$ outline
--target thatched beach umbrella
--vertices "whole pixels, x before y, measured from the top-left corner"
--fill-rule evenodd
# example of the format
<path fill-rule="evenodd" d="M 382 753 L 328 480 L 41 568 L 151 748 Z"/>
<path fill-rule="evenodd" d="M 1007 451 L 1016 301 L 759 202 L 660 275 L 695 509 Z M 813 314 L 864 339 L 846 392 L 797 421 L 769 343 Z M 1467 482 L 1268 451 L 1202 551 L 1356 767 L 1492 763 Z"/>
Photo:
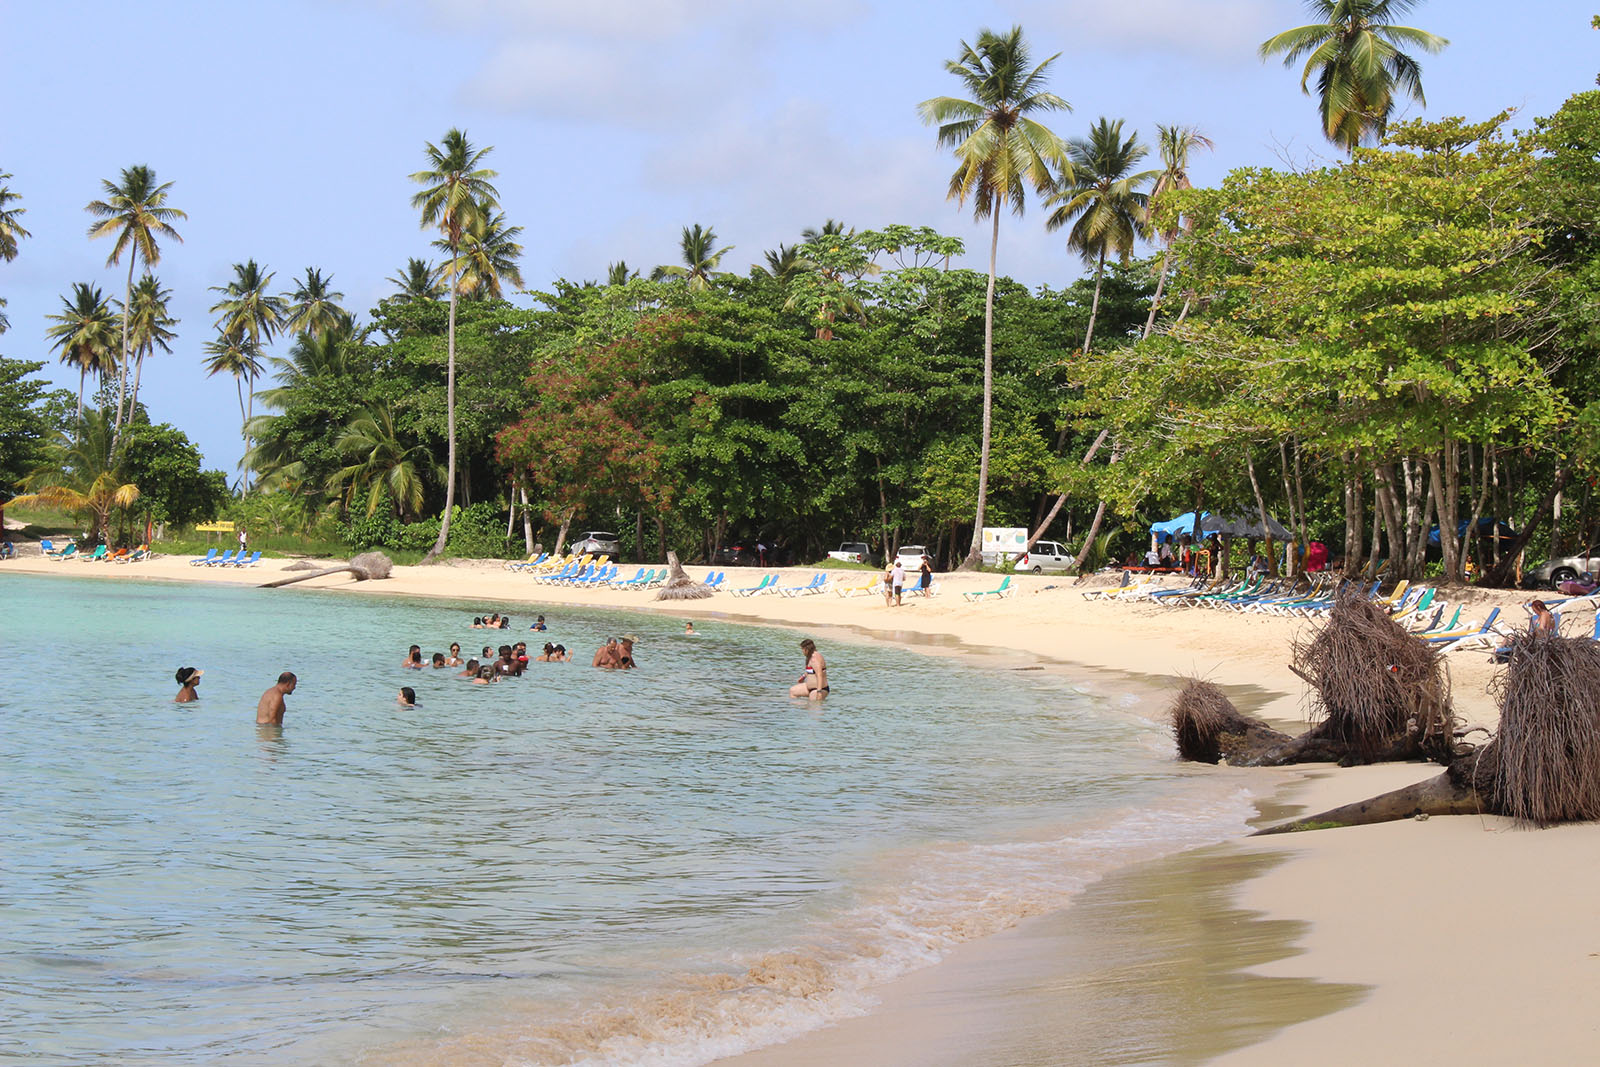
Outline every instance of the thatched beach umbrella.
<path fill-rule="evenodd" d="M 669 581 L 657 594 L 656 600 L 702 599 L 714 596 L 714 590 L 705 584 L 690 577 L 683 569 L 675 552 L 669 551 L 667 557 L 669 572 Z"/>

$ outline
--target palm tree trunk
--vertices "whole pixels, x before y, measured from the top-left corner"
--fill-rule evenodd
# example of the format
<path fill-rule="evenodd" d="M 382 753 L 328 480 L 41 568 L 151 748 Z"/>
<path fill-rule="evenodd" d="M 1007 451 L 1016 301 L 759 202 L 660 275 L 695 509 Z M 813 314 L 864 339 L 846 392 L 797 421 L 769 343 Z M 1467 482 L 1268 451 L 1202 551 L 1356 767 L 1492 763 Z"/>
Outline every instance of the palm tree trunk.
<path fill-rule="evenodd" d="M 1095 287 L 1092 301 L 1091 314 L 1087 328 L 1083 348 L 1084 353 L 1088 353 L 1092 339 L 1100 300 L 1106 254 L 1105 248 L 1103 246 L 1099 255 Z"/>
<path fill-rule="evenodd" d="M 87 365 L 80 365 L 80 386 L 77 399 L 77 408 L 76 419 L 81 431 L 83 404 L 83 395 L 86 381 Z"/>
<path fill-rule="evenodd" d="M 1152 300 L 1146 323 L 1140 339 L 1146 339 L 1151 335 L 1164 290 L 1170 265 L 1171 251 L 1170 246 L 1164 254 L 1158 278 L 1158 285 Z"/>
<path fill-rule="evenodd" d="M 142 371 L 142 364 L 145 354 L 141 351 L 136 357 L 135 364 L 135 377 L 132 395 L 128 410 L 128 417 L 130 422 L 136 409 Z"/>
<path fill-rule="evenodd" d="M 981 561 L 982 530 L 985 517 L 987 489 L 987 479 L 990 453 L 993 362 L 993 314 L 996 273 L 1000 202 L 997 194 L 991 205 L 993 221 L 986 301 L 982 425 L 979 480 L 972 540 L 968 554 L 958 569 L 974 570 Z"/>
<path fill-rule="evenodd" d="M 126 372 L 128 357 L 130 329 L 129 322 L 131 314 L 131 291 L 134 266 L 137 256 L 137 243 L 130 245 L 130 257 L 127 277 L 125 301 L 122 316 L 122 348 L 118 371 L 119 385 L 118 405 L 111 444 L 110 453 L 113 460 L 116 454 L 124 417 L 124 407 L 127 393 Z"/>
<path fill-rule="evenodd" d="M 455 422 L 455 334 L 457 307 L 457 292 L 455 258 L 456 250 L 452 245 L 451 286 L 447 338 L 447 426 L 448 446 L 446 498 L 437 541 L 424 558 L 423 562 L 431 561 L 443 552 L 448 538 L 451 514 L 454 504 L 457 460 Z"/>

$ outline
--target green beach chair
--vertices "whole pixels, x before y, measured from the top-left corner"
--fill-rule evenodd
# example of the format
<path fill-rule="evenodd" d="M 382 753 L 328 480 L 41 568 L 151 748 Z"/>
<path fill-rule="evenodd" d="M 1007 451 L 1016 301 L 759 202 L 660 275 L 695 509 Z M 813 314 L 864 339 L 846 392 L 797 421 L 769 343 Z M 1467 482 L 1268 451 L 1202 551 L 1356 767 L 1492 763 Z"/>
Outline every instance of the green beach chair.
<path fill-rule="evenodd" d="M 1011 576 L 1007 575 L 1003 579 L 999 586 L 992 590 L 968 592 L 963 593 L 963 598 L 970 603 L 982 602 L 989 597 L 1003 598 L 1008 595 L 1010 586 Z"/>

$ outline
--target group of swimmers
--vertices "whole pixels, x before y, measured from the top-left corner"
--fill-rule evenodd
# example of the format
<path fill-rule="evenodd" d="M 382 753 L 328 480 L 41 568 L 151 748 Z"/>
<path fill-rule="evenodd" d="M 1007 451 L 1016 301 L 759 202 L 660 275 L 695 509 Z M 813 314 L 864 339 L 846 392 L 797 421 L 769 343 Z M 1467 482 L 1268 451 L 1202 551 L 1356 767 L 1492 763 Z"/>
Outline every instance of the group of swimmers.
<path fill-rule="evenodd" d="M 497 613 L 473 618 L 471 629 L 510 629 L 510 616 L 503 616 Z M 540 614 L 534 623 L 528 629 L 535 631 L 543 631 L 547 629 L 544 616 Z"/>

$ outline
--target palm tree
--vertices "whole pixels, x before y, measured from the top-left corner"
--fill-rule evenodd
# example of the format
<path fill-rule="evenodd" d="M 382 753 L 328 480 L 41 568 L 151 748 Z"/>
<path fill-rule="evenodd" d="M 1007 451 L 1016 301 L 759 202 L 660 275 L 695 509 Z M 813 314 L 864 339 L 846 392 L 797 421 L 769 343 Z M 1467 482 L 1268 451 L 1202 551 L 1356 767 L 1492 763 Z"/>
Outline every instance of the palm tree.
<path fill-rule="evenodd" d="M 243 382 L 247 379 L 252 380 L 262 372 L 261 349 L 245 331 L 235 333 L 225 332 L 204 346 L 209 358 L 202 363 L 210 376 L 225 372 L 235 377 L 241 414 L 241 431 L 248 452 L 250 446 L 248 429 L 251 419 L 246 406 Z M 245 467 L 247 479 L 249 468 Z"/>
<path fill-rule="evenodd" d="M 1449 44 L 1448 40 L 1419 29 L 1395 24 L 1392 20 L 1419 6 L 1422 0 L 1304 0 L 1309 14 L 1322 21 L 1283 32 L 1259 45 L 1262 60 L 1281 53 L 1286 68 L 1305 56 L 1301 91 L 1310 96 L 1309 82 L 1315 72 L 1324 136 L 1350 153 L 1359 145 L 1382 138 L 1395 105 L 1396 89 L 1426 107 L 1421 80 L 1421 66 L 1402 48 L 1413 48 L 1435 55 Z"/>
<path fill-rule="evenodd" d="M 397 291 L 393 298 L 402 302 L 435 300 L 445 294 L 440 270 L 427 261 L 417 258 L 409 258 L 405 266 L 397 274 L 386 279 L 396 286 Z"/>
<path fill-rule="evenodd" d="M 124 251 L 130 252 L 124 306 L 131 306 L 135 262 L 142 253 L 147 268 L 160 264 L 160 250 L 156 240 L 159 235 L 182 243 L 182 238 L 171 224 L 188 216 L 182 211 L 165 205 L 172 183 L 157 184 L 154 170 L 143 164 L 122 169 L 119 184 L 103 179 L 102 186 L 107 199 L 91 201 L 84 210 L 102 221 L 90 225 L 88 233 L 91 238 L 115 235 L 116 240 L 106 266 L 118 264 Z M 129 323 L 124 317 L 119 375 L 119 395 L 117 416 L 112 438 L 113 453 L 120 437 L 130 345 Z"/>
<path fill-rule="evenodd" d="M 1122 138 L 1123 120 L 1110 121 L 1102 116 L 1086 138 L 1073 139 L 1068 147 L 1073 164 L 1047 202 L 1056 207 L 1047 220 L 1047 229 L 1053 231 L 1072 222 L 1067 244 L 1097 270 L 1090 317 L 1083 346 L 1085 353 L 1090 347 L 1097 315 L 1106 258 L 1113 253 L 1125 265 L 1138 238 L 1146 234 L 1148 227 L 1148 196 L 1139 188 L 1155 180 L 1161 172 L 1150 170 L 1134 173 L 1133 168 L 1149 151 L 1137 141 L 1137 133 Z"/>
<path fill-rule="evenodd" d="M 0 172 L 0 260 L 9 262 L 15 259 L 19 252 L 19 240 L 32 235 L 20 225 L 19 216 L 26 213 L 26 208 L 8 206 L 14 201 L 19 201 L 22 197 L 12 191 L 6 183 L 12 176 L 9 172 Z"/>
<path fill-rule="evenodd" d="M 714 279 L 727 276 L 717 270 L 725 254 L 733 250 L 734 246 L 717 249 L 715 229 L 697 224 L 683 228 L 680 243 L 683 265 L 660 265 L 652 273 L 652 279 L 680 278 L 685 280 L 692 291 L 708 290 Z"/>
<path fill-rule="evenodd" d="M 248 422 L 254 396 L 253 384 L 261 369 L 260 358 L 264 348 L 283 327 L 288 311 L 284 299 L 266 292 L 276 273 L 265 269 L 252 260 L 234 264 L 235 277 L 224 285 L 210 287 L 224 296 L 209 309 L 219 316 L 215 324 L 222 338 L 208 345 L 206 350 L 215 357 L 231 364 L 230 369 L 247 379 L 250 387 L 243 393 L 248 400 L 242 423 Z M 249 490 L 248 468 L 243 477 L 243 488 Z"/>
<path fill-rule="evenodd" d="M 128 419 L 136 412 L 144 359 L 158 349 L 171 354 L 171 342 L 177 335 L 170 329 L 180 321 L 170 315 L 168 308 L 172 290 L 162 288 L 154 276 L 146 271 L 133 292 L 129 331 L 135 357 L 135 371 L 132 395 L 128 407 Z"/>
<path fill-rule="evenodd" d="M 1198 148 L 1213 149 L 1215 144 L 1194 127 L 1158 125 L 1158 151 L 1164 165 L 1149 195 L 1149 207 L 1152 214 L 1167 194 L 1192 188 L 1187 168 L 1191 151 Z M 1188 222 L 1174 219 L 1161 233 L 1165 249 L 1158 277 L 1158 281 L 1142 336 L 1146 339 L 1152 331 L 1169 272 L 1172 246 L 1180 230 Z"/>
<path fill-rule="evenodd" d="M 62 313 L 46 317 L 57 324 L 47 329 L 47 335 L 55 340 L 53 348 L 60 351 L 62 361 L 80 368 L 80 387 L 78 393 L 76 420 L 81 425 L 83 418 L 83 395 L 86 376 L 92 371 L 102 378 L 116 371 L 115 342 L 121 318 L 114 312 L 100 289 L 87 283 L 75 283 L 71 298 L 62 297 Z"/>
<path fill-rule="evenodd" d="M 807 227 L 802 230 L 802 240 L 804 244 L 811 245 L 819 244 L 825 237 L 846 235 L 845 223 L 829 218 L 824 223 L 820 230 L 812 227 Z M 848 232 L 853 235 L 854 230 Z"/>
<path fill-rule="evenodd" d="M 522 254 L 522 247 L 514 239 L 524 231 L 522 227 L 507 227 L 504 214 L 493 212 L 493 204 L 481 204 L 462 233 L 456 265 L 457 285 L 462 296 L 470 299 L 485 298 L 499 299 L 503 296 L 501 281 L 506 280 L 520 287 L 523 281 L 515 261 Z M 434 242 L 435 246 L 443 248 L 443 238 Z"/>
<path fill-rule="evenodd" d="M 140 495 L 139 486 L 124 481 L 116 463 L 113 445 L 115 430 L 104 411 L 87 412 L 75 437 L 62 433 L 47 449 L 42 464 L 22 481 L 27 493 L 13 498 L 12 503 L 25 506 L 37 505 L 75 512 L 87 512 L 92 518 L 91 537 L 97 537 L 107 525 L 110 513 L 115 507 L 130 508 Z"/>
<path fill-rule="evenodd" d="M 758 268 L 778 281 L 786 283 L 808 267 L 808 262 L 803 256 L 799 246 L 780 244 L 776 250 L 765 251 L 766 268 Z"/>
<path fill-rule="evenodd" d="M 425 498 L 422 472 L 437 476 L 439 467 L 426 448 L 419 444 L 406 446 L 395 432 L 393 408 L 386 403 L 380 403 L 353 417 L 336 443 L 337 451 L 356 461 L 329 476 L 328 489 L 335 491 L 348 484 L 352 494 L 365 488 L 368 492 L 367 516 L 373 515 L 387 488 L 401 518 L 421 511 Z"/>
<path fill-rule="evenodd" d="M 614 263 L 608 264 L 607 273 L 607 286 L 618 286 L 627 284 L 627 282 L 640 276 L 638 271 L 630 270 L 625 260 L 620 260 Z"/>
<path fill-rule="evenodd" d="M 412 206 L 420 211 L 421 228 L 438 227 L 450 255 L 444 269 L 449 275 L 449 311 L 447 335 L 447 411 L 448 465 L 445 505 L 438 539 L 424 560 L 434 559 L 444 550 L 448 537 L 456 477 L 455 390 L 455 330 L 459 287 L 457 283 L 462 239 L 475 215 L 496 205 L 498 194 L 491 182 L 497 173 L 480 165 L 493 148 L 474 149 L 462 130 L 451 128 L 437 147 L 430 142 L 425 146 L 430 169 L 412 173 L 411 179 L 424 187 L 412 198 Z"/>
<path fill-rule="evenodd" d="M 319 268 L 307 267 L 303 278 L 296 281 L 294 290 L 282 296 L 286 309 L 283 325 L 285 332 L 309 334 L 314 337 L 336 327 L 340 321 L 348 318 L 348 314 L 338 303 L 345 295 L 341 292 L 331 290 L 332 277 L 323 275 Z"/>
<path fill-rule="evenodd" d="M 976 219 L 993 219 L 985 311 L 984 380 L 979 480 L 972 543 L 962 568 L 975 568 L 981 558 L 981 540 L 986 504 L 991 431 L 993 363 L 993 312 L 1000 210 L 1007 205 L 1019 216 L 1023 213 L 1028 185 L 1041 195 L 1052 186 L 1051 164 L 1070 170 L 1066 149 L 1060 138 L 1033 117 L 1037 113 L 1071 109 L 1067 101 L 1043 89 L 1047 69 L 1058 56 L 1052 56 L 1032 68 L 1020 25 L 1003 35 L 981 29 L 974 46 L 963 41 L 961 55 L 944 66 L 961 81 L 970 98 L 935 97 L 918 105 L 923 122 L 938 126 L 938 146 L 953 148 L 959 166 L 949 181 L 948 196 L 962 204 L 971 196 Z"/>

